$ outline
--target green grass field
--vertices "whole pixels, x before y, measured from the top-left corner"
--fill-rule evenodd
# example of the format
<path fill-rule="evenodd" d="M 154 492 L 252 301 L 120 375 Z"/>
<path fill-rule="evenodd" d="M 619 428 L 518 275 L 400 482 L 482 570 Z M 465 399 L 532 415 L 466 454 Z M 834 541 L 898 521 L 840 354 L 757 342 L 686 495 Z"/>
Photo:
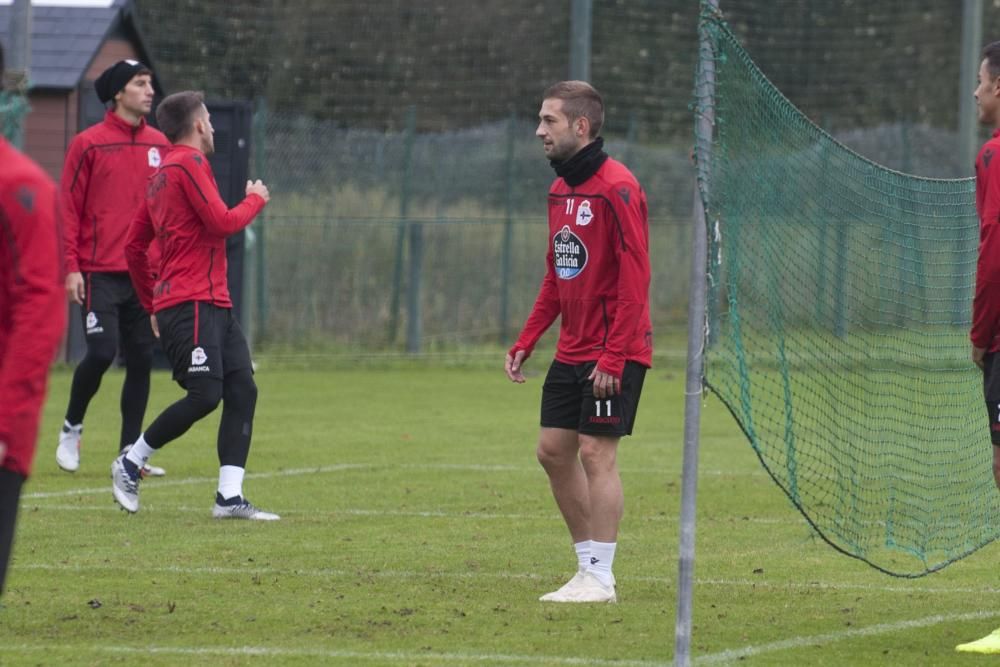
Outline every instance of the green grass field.
<path fill-rule="evenodd" d="M 87 418 L 81 470 L 73 476 L 57 470 L 53 452 L 71 377 L 65 367 L 53 373 L 34 475 L 24 490 L 17 545 L 0 616 L 0 662 L 4 665 L 465 665 L 668 665 L 673 652 L 684 377 L 678 364 L 664 363 L 648 375 L 636 432 L 619 453 L 627 503 L 615 566 L 621 603 L 604 606 L 542 604 L 536 597 L 560 585 L 575 567 L 570 542 L 533 454 L 544 354 L 538 354 L 527 386 L 510 385 L 498 366 L 387 362 L 304 369 L 262 360 L 257 377 L 261 393 L 245 491 L 254 502 L 283 516 L 277 524 L 220 523 L 209 518 L 217 474 L 214 440 L 217 413 L 165 449 L 156 460 L 170 475 L 143 482 L 140 513 L 129 517 L 112 502 L 108 472 L 117 436 L 120 371 L 110 373 Z M 696 664 L 948 665 L 985 663 L 987 658 L 955 654 L 953 646 L 1000 627 L 1000 598 L 994 545 L 928 578 L 895 580 L 834 552 L 815 536 L 765 474 L 720 401 L 709 396 L 703 405 L 693 648 Z M 156 373 L 148 418 L 181 394 L 164 373 Z"/>

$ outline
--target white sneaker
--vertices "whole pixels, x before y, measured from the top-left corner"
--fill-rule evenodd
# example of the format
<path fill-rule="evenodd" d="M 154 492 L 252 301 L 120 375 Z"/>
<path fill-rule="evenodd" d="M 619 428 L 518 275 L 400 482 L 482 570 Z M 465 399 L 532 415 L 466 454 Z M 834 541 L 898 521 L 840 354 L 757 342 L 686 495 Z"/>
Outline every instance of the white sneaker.
<path fill-rule="evenodd" d="M 261 510 L 244 498 L 239 496 L 226 500 L 217 493 L 216 500 L 212 513 L 213 518 L 220 519 L 238 519 L 268 521 L 273 521 L 281 519 L 279 515 Z"/>
<path fill-rule="evenodd" d="M 59 441 L 56 452 L 56 460 L 59 467 L 64 470 L 70 472 L 78 471 L 80 459 L 80 447 L 82 435 L 82 424 L 75 427 L 70 426 L 64 423 L 59 436 Z"/>
<path fill-rule="evenodd" d="M 610 585 L 605 585 L 590 572 L 587 572 L 583 574 L 580 584 L 574 587 L 568 594 L 569 602 L 591 602 L 614 603 L 618 602 L 614 582 Z"/>
<path fill-rule="evenodd" d="M 138 468 L 122 454 L 114 460 L 111 466 L 112 488 L 114 500 L 125 510 L 131 513 L 137 512 L 139 508 L 138 486 L 142 476 Z"/>
<path fill-rule="evenodd" d="M 578 570 L 570 580 L 557 590 L 546 594 L 540 597 L 538 601 L 555 602 L 569 602 L 571 593 L 582 583 L 584 572 Z"/>

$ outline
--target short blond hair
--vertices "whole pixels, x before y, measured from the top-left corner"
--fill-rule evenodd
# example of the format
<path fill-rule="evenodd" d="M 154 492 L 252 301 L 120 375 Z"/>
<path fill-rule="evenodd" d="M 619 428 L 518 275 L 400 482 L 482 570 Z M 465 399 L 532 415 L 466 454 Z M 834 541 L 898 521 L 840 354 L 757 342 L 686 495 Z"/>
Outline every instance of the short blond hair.
<path fill-rule="evenodd" d="M 590 138 L 593 139 L 597 137 L 604 123 L 604 108 L 602 96 L 591 84 L 583 81 L 572 80 L 558 82 L 548 87 L 544 92 L 543 99 L 558 99 L 563 101 L 563 110 L 571 123 L 581 117 L 587 118 L 590 125 Z"/>

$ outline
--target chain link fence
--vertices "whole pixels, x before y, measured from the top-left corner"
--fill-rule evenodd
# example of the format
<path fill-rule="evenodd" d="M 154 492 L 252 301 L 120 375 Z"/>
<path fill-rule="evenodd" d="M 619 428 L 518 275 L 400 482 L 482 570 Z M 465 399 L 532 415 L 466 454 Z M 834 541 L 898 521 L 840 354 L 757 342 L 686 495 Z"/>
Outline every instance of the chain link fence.
<path fill-rule="evenodd" d="M 460 0 L 375 0 L 365 3 L 311 0 L 179 0 L 173 3 L 137 0 L 137 14 L 166 90 L 205 89 L 212 98 L 252 99 L 257 106 L 251 173 L 269 184 L 274 198 L 255 228 L 250 256 L 251 326 L 258 342 L 424 350 L 511 340 L 529 311 L 545 267 L 545 193 L 553 175 L 533 134 L 542 89 L 570 72 L 571 3 L 514 0 L 470 6 Z M 798 0 L 722 0 L 722 11 L 763 71 L 792 102 L 851 149 L 895 169 L 926 176 L 959 177 L 972 173 L 957 157 L 958 96 L 971 93 L 974 82 L 959 81 L 962 4 L 920 0 L 889 0 L 879 3 L 803 3 Z M 693 175 L 689 154 L 693 141 L 692 87 L 697 49 L 698 4 L 689 0 L 610 0 L 592 2 L 591 80 L 606 97 L 606 150 L 634 170 L 649 196 L 653 274 L 652 313 L 655 327 L 682 327 L 686 316 Z M 1000 35 L 1000 11 L 986 2 L 983 33 Z"/>

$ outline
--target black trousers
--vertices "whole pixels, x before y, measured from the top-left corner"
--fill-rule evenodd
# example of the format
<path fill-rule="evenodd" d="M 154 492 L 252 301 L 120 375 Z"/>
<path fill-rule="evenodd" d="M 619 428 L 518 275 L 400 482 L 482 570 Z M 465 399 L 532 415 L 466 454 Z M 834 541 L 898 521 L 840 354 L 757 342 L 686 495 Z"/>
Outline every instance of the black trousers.
<path fill-rule="evenodd" d="M 13 543 L 20 495 L 25 478 L 21 475 L 5 468 L 0 468 L 0 596 L 3 591 Z"/>

